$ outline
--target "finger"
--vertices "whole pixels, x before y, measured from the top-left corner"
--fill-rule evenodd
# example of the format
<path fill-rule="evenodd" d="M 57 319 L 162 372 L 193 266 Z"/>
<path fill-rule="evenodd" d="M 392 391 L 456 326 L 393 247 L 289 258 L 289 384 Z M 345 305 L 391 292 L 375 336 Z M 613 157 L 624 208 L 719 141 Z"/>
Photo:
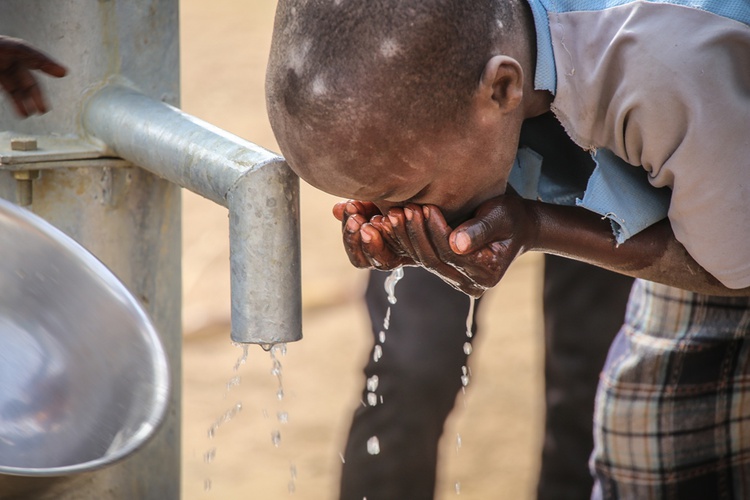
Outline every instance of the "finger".
<path fill-rule="evenodd" d="M 428 235 L 440 259 L 445 262 L 454 262 L 458 256 L 453 251 L 450 245 L 449 238 L 453 230 L 447 222 L 439 208 L 431 205 L 426 205 L 421 208 L 425 219 L 425 224 Z"/>
<path fill-rule="evenodd" d="M 398 255 L 389 248 L 382 237 L 381 233 L 370 223 L 362 224 L 360 239 L 362 240 L 362 249 L 363 253 L 368 259 L 373 267 L 383 270 L 390 270 L 402 265 L 414 265 L 413 261 Z"/>
<path fill-rule="evenodd" d="M 381 213 L 375 204 L 371 202 L 356 200 L 349 200 L 345 206 L 345 213 L 349 215 L 360 214 L 367 220 L 371 219 L 374 215 L 380 215 Z"/>
<path fill-rule="evenodd" d="M 365 222 L 360 216 L 352 216 L 347 219 L 342 232 L 344 245 L 346 253 L 353 266 L 360 268 L 366 268 L 371 267 L 371 263 L 362 250 L 362 245 L 360 229 Z"/>
<path fill-rule="evenodd" d="M 395 207 L 388 210 L 387 218 L 391 227 L 391 233 L 397 244 L 411 259 L 418 263 L 420 262 L 409 237 L 406 230 L 406 220 L 403 209 L 399 207 Z"/>
<path fill-rule="evenodd" d="M 15 39 L 13 40 L 6 39 L 3 45 L 12 49 L 17 55 L 12 56 L 17 64 L 32 70 L 38 70 L 55 77 L 62 77 L 67 75 L 67 68 L 43 52 L 31 46 L 22 40 Z"/>
<path fill-rule="evenodd" d="M 470 275 L 463 273 L 461 269 L 442 260 L 436 251 L 425 224 L 424 213 L 421 207 L 411 204 L 404 207 L 404 213 L 407 220 L 406 225 L 407 233 L 420 262 L 425 268 L 438 275 L 449 282 L 453 282 L 455 287 L 465 292 L 475 290 L 476 285 Z"/>
<path fill-rule="evenodd" d="M 383 216 L 375 216 L 369 221 L 380 233 L 386 244 L 398 255 L 403 255 L 406 254 L 395 237 L 389 220 Z"/>
<path fill-rule="evenodd" d="M 335 218 L 343 223 L 345 217 L 344 213 L 345 207 L 348 201 L 343 201 L 335 204 L 332 209 L 332 212 Z"/>

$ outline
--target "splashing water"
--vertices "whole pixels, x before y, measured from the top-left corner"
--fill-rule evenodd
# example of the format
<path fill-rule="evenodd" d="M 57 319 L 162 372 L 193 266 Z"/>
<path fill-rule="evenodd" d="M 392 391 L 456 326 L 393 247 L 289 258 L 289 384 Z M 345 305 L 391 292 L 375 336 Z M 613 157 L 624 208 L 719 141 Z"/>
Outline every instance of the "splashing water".
<path fill-rule="evenodd" d="M 237 360 L 233 368 L 233 371 L 238 371 L 241 365 L 245 364 L 247 360 L 249 352 L 249 344 L 242 344 L 234 342 L 232 346 L 238 347 L 242 347 L 242 354 Z"/>
<path fill-rule="evenodd" d="M 373 376 L 367 379 L 367 381 L 366 386 L 369 391 L 374 392 L 377 390 L 379 382 L 379 378 L 377 375 L 373 375 Z"/>
<path fill-rule="evenodd" d="M 377 395 L 373 392 L 369 392 L 367 395 L 367 400 L 369 405 L 372 406 L 376 406 L 378 401 Z"/>

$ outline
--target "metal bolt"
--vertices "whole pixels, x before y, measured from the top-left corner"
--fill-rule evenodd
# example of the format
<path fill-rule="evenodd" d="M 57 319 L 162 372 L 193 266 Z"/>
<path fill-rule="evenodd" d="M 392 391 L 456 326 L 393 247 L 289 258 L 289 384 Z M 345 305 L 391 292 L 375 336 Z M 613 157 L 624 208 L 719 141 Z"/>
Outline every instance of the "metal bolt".
<path fill-rule="evenodd" d="M 32 204 L 32 180 L 39 178 L 39 170 L 25 170 L 23 171 L 17 171 L 13 173 L 14 177 L 17 181 L 16 190 L 16 200 L 18 205 L 23 206 L 28 206 Z"/>
<path fill-rule="evenodd" d="M 32 151 L 37 149 L 37 139 L 30 137 L 16 137 L 11 139 L 11 149 L 15 151 Z"/>

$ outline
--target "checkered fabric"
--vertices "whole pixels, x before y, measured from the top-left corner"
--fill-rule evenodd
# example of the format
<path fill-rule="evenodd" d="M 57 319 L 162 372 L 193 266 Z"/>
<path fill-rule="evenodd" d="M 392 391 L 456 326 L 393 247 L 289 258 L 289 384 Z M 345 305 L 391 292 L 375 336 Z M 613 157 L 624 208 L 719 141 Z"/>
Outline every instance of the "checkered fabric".
<path fill-rule="evenodd" d="M 654 499 L 750 499 L 750 341 L 750 297 L 732 298 L 701 295 L 637 279 L 632 292 L 625 322 L 611 348 L 600 380 L 595 411 L 595 448 L 590 462 L 597 481 L 592 498 L 649 500 Z"/>

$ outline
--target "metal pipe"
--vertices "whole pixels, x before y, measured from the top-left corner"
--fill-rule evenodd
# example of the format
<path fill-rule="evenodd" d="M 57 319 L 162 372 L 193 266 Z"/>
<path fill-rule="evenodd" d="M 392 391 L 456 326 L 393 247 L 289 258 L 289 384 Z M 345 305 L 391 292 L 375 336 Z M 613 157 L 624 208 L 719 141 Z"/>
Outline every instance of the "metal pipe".
<path fill-rule="evenodd" d="M 87 102 L 82 117 L 84 127 L 88 133 L 104 143 L 117 155 L 167 180 L 229 208 L 232 309 L 232 340 L 243 343 L 272 344 L 299 340 L 301 336 L 301 300 L 299 222 L 299 181 L 280 156 L 217 128 L 162 102 L 120 85 L 110 85 L 95 93 Z"/>

